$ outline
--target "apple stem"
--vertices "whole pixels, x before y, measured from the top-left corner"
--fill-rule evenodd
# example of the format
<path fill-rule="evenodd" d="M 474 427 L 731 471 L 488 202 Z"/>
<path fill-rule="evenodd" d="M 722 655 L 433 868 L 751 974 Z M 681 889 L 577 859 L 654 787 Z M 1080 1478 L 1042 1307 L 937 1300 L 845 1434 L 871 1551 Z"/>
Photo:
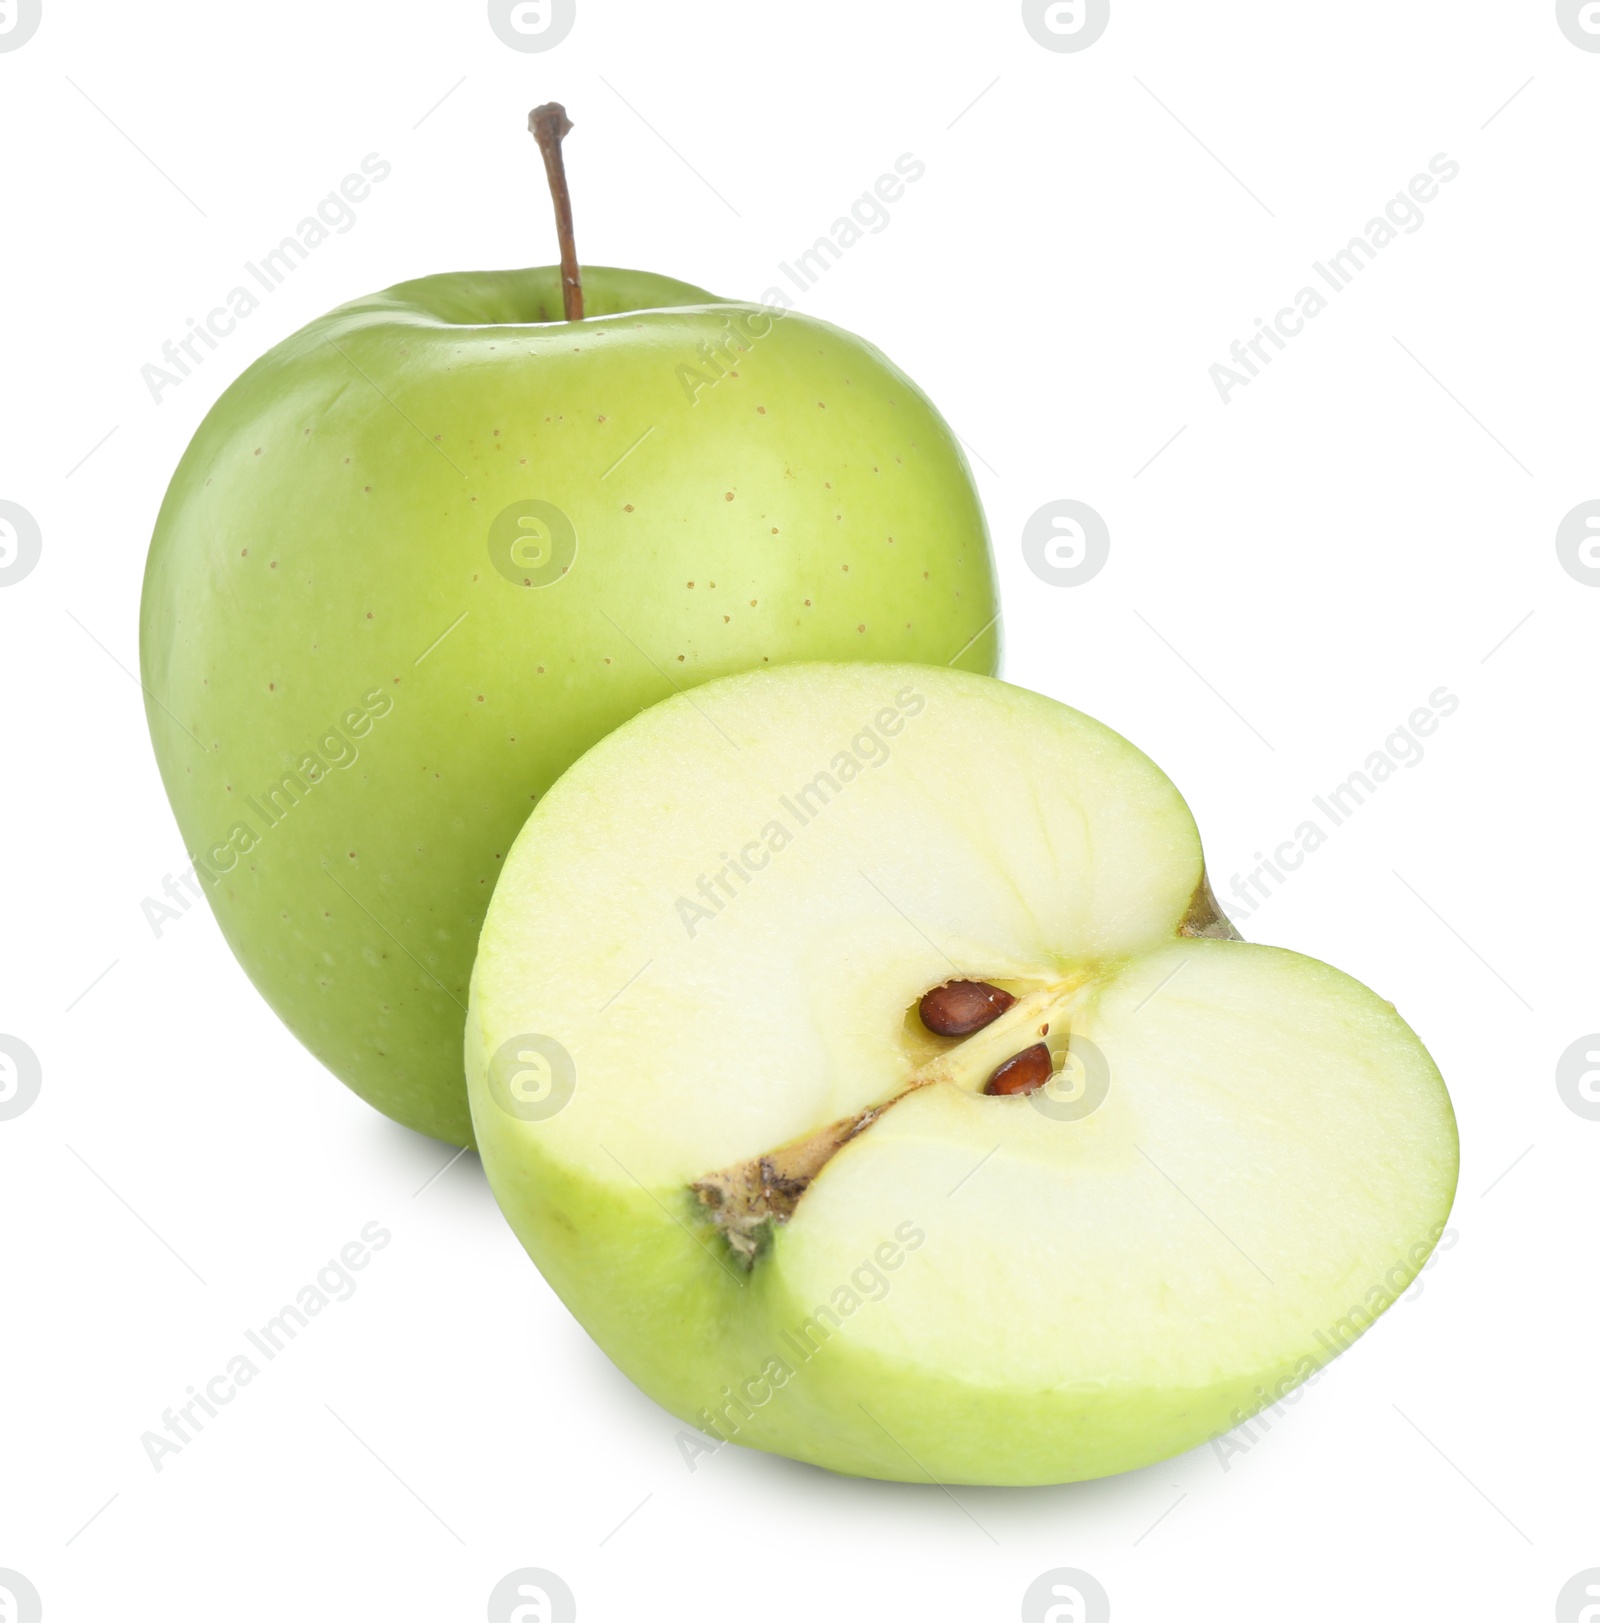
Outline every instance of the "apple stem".
<path fill-rule="evenodd" d="M 574 128 L 561 103 L 551 102 L 535 108 L 529 113 L 529 128 L 539 145 L 555 210 L 561 258 L 561 274 L 564 314 L 568 322 L 584 319 L 584 308 L 581 275 L 577 257 L 570 195 L 561 148 L 562 139 Z"/>

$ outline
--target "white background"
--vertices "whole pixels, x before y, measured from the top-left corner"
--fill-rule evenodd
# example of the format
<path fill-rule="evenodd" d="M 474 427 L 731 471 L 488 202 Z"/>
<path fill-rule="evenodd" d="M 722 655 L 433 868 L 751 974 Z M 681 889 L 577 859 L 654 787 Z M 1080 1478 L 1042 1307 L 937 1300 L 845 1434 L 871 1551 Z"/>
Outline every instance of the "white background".
<path fill-rule="evenodd" d="M 474 3 L 45 4 L 38 35 L 0 60 L 4 217 L 0 496 L 31 511 L 45 538 L 38 569 L 0 594 L 0 1025 L 40 1055 L 43 1094 L 0 1133 L 0 1561 L 39 1588 L 48 1619 L 474 1618 L 512 1567 L 559 1572 L 586 1619 L 728 1615 L 1009 1619 L 1045 1568 L 1083 1567 L 1107 1587 L 1116 1619 L 1548 1618 L 1564 1582 L 1600 1561 L 1594 1204 L 1600 1132 L 1557 1095 L 1556 1059 L 1600 1021 L 1595 982 L 1595 593 L 1561 570 L 1553 539 L 1563 514 L 1600 494 L 1594 378 L 1600 365 L 1594 196 L 1600 59 L 1563 38 L 1550 5 L 1116 1 L 1106 35 L 1081 54 L 1036 45 L 1012 4 L 581 0 L 572 34 L 548 55 L 509 50 Z M 905 151 L 928 172 L 799 306 L 872 338 L 928 390 L 972 449 L 1004 586 L 1008 677 L 1096 714 L 1151 752 L 1190 797 L 1223 888 L 1443 684 L 1460 709 L 1244 928 L 1331 961 L 1396 1001 L 1449 1079 L 1463 1134 L 1454 1244 L 1407 1300 L 1225 1469 L 1211 1446 L 1120 1479 L 1033 1491 L 877 1485 L 731 1447 L 686 1469 L 675 1422 L 618 1375 L 544 1286 L 499 1216 L 476 1163 L 376 1116 L 304 1053 L 255 994 L 200 907 L 155 938 L 139 905 L 185 862 L 150 753 L 134 669 L 142 557 L 168 473 L 215 396 L 259 352 L 334 303 L 425 272 L 551 262 L 552 234 L 525 111 L 552 96 L 569 104 L 581 254 L 754 298 Z M 139 1440 L 371 1219 L 394 1234 L 359 1283 L 158 1475 Z M 139 371 L 374 150 L 394 174 L 193 377 L 153 405 Z M 1462 173 L 1263 375 L 1224 406 L 1207 373 L 1441 151 Z M 1071 590 L 1037 581 L 1018 548 L 1025 518 L 1063 496 L 1091 503 L 1111 527 L 1109 566 Z"/>

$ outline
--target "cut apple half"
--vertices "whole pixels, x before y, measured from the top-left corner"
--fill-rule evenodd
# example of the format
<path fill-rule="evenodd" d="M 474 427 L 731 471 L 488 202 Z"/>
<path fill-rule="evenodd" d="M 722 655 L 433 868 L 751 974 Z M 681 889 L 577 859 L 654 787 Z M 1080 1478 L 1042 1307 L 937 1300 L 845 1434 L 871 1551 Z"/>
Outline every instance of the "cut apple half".
<path fill-rule="evenodd" d="M 1134 1468 L 1206 1441 L 1289 1391 L 1351 1342 L 1407 1287 L 1442 1230 L 1456 1185 L 1457 1139 L 1448 1094 L 1426 1050 L 1388 1002 L 1322 962 L 1238 940 L 1211 898 L 1192 815 L 1159 768 L 1110 729 L 1058 703 L 988 678 L 914 666 L 799 666 L 718 680 L 644 712 L 587 753 L 539 804 L 509 856 L 482 933 L 468 1024 L 467 1065 L 475 1131 L 494 1193 L 535 1263 L 599 1345 L 644 1391 L 702 1433 L 859 1475 L 1000 1485 L 1067 1481 Z"/>

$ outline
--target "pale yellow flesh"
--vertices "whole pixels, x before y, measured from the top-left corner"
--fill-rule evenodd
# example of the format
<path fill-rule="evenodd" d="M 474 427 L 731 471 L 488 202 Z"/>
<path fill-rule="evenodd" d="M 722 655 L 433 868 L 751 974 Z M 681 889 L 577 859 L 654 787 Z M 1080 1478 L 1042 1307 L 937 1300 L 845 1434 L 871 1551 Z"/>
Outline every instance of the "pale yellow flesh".
<path fill-rule="evenodd" d="M 991 1483 L 1064 1480 L 1133 1466 L 1203 1440 L 1353 1339 L 1421 1265 L 1449 1209 L 1457 1148 L 1448 1099 L 1428 1055 L 1389 1004 L 1328 966 L 1272 949 L 1176 936 L 1201 872 L 1200 841 L 1177 791 L 1142 754 L 1089 718 L 992 680 L 912 667 L 806 667 L 717 682 L 639 717 L 580 761 L 540 807 L 510 855 L 484 930 L 467 1033 L 474 1122 L 495 1192 L 530 1252 L 601 1345 L 655 1398 L 704 1429 L 851 1472 Z M 1070 1032 L 1105 1057 L 1105 1102 L 1080 1119 L 939 1084 L 903 1098 L 832 1159 L 745 1274 L 688 1185 L 892 1097 L 940 1045 L 906 1022 L 921 993 L 955 975 L 1037 986 L 1082 980 Z M 548 1120 L 520 1121 L 493 1102 L 486 1057 L 528 1032 L 555 1038 L 572 1054 L 578 1079 L 570 1103 Z M 823 771 L 827 805 L 797 797 Z"/>

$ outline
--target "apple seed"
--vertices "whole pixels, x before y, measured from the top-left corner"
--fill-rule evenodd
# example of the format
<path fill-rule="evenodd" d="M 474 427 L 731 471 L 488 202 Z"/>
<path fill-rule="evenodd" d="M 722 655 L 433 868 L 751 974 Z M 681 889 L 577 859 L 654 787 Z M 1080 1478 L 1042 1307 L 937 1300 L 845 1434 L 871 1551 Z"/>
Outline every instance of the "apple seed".
<path fill-rule="evenodd" d="M 1015 1003 L 1015 998 L 1000 988 L 982 981 L 954 980 L 925 993 L 919 1005 L 920 1020 L 928 1030 L 940 1036 L 963 1037 L 983 1028 Z"/>
<path fill-rule="evenodd" d="M 1050 1052 L 1046 1044 L 1038 1043 L 1007 1060 L 994 1070 L 983 1091 L 990 1096 L 1010 1096 L 1030 1094 L 1045 1084 L 1051 1077 L 1053 1068 Z"/>

